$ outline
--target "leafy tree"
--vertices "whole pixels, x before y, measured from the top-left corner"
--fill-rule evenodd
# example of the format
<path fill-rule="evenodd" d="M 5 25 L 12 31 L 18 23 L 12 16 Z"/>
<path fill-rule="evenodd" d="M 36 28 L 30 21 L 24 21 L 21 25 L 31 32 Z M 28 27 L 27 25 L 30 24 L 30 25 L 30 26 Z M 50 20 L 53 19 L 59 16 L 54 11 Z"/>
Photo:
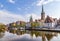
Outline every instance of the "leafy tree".
<path fill-rule="evenodd" d="M 6 26 L 4 24 L 0 24 L 0 32 L 3 31 L 7 30 L 6 29 Z"/>
<path fill-rule="evenodd" d="M 35 28 L 33 27 L 38 27 L 39 25 L 39 23 L 37 22 L 32 22 L 31 25 L 31 27 Z"/>

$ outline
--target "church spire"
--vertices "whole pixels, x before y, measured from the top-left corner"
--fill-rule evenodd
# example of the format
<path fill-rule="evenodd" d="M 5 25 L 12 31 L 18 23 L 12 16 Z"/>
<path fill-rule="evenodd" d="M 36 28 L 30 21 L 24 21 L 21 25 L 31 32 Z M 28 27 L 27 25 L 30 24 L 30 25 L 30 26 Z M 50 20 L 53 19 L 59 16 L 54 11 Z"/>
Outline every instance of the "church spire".
<path fill-rule="evenodd" d="M 31 14 L 30 18 L 30 22 L 33 22 L 33 19 Z"/>
<path fill-rule="evenodd" d="M 44 9 L 42 4 L 42 12 L 44 12 Z"/>
<path fill-rule="evenodd" d="M 45 18 L 45 14 L 44 9 L 42 4 L 42 9 L 41 16 L 41 20 L 44 20 Z"/>

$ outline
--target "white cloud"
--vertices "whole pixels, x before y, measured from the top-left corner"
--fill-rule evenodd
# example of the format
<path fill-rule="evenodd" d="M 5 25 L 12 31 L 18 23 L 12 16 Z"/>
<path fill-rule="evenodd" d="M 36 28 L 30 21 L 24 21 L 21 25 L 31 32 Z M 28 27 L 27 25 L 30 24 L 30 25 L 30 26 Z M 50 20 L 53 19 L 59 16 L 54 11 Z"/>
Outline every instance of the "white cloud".
<path fill-rule="evenodd" d="M 10 3 L 15 3 L 15 0 L 9 0 Z"/>
<path fill-rule="evenodd" d="M 54 0 L 59 2 L 60 0 Z"/>
<path fill-rule="evenodd" d="M 36 5 L 39 6 L 43 4 L 46 4 L 52 2 L 54 0 L 50 0 L 44 1 L 46 0 L 41 0 L 39 1 L 38 1 Z"/>
<path fill-rule="evenodd" d="M 37 4 L 35 5 L 39 6 L 43 4 L 43 5 L 53 2 L 59 2 L 60 0 L 41 0 L 37 1 Z"/>
<path fill-rule="evenodd" d="M 0 10 L 0 23 L 8 24 L 9 23 L 19 21 L 29 21 L 31 14 L 33 18 L 33 20 L 38 19 L 40 19 L 40 15 L 35 14 L 33 13 L 29 14 L 21 15 L 14 14 L 6 10 Z"/>
<path fill-rule="evenodd" d="M 22 15 L 13 14 L 9 12 L 6 10 L 0 10 L 0 23 L 5 23 L 6 24 L 12 22 L 19 21 L 20 20 L 24 20 L 24 17 L 23 19 Z"/>

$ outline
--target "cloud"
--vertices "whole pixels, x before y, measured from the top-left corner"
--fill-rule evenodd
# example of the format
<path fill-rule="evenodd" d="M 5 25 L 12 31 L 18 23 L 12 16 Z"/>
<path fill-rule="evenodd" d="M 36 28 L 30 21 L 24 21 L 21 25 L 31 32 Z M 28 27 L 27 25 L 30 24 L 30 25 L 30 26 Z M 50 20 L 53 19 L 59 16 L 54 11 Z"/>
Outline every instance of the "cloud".
<path fill-rule="evenodd" d="M 23 15 L 20 15 L 14 14 L 6 10 L 0 10 L 0 23 L 8 24 L 9 23 L 21 20 L 23 20 L 25 19 L 21 16 Z"/>
<path fill-rule="evenodd" d="M 40 19 L 40 15 L 34 14 L 34 13 L 22 15 L 19 14 L 19 15 L 12 13 L 6 10 L 0 10 L 0 23 L 2 23 L 6 24 L 18 21 L 27 21 L 25 22 L 29 21 L 31 14 L 33 18 L 33 20 L 38 19 Z"/>
<path fill-rule="evenodd" d="M 15 0 L 9 0 L 9 2 L 14 4 L 15 2 Z"/>
<path fill-rule="evenodd" d="M 54 0 L 59 2 L 60 0 Z"/>
<path fill-rule="evenodd" d="M 60 0 L 41 0 L 37 1 L 37 4 L 36 5 L 38 6 L 47 4 L 53 2 L 59 2 Z"/>
<path fill-rule="evenodd" d="M 36 5 L 39 6 L 43 4 L 46 4 L 52 2 L 54 0 L 46 0 L 48 1 L 43 0 L 39 0 Z"/>

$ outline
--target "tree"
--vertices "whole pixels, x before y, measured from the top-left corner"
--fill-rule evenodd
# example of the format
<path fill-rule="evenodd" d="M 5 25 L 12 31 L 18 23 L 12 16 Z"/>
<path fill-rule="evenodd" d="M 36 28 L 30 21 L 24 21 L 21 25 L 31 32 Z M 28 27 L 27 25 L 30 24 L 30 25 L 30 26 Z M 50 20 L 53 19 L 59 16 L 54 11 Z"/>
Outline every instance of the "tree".
<path fill-rule="evenodd" d="M 3 31 L 7 30 L 6 29 L 6 26 L 5 25 L 0 23 L 0 32 Z"/>
<path fill-rule="evenodd" d="M 32 22 L 31 25 L 32 28 L 38 27 L 39 25 L 39 23 L 37 22 Z"/>

